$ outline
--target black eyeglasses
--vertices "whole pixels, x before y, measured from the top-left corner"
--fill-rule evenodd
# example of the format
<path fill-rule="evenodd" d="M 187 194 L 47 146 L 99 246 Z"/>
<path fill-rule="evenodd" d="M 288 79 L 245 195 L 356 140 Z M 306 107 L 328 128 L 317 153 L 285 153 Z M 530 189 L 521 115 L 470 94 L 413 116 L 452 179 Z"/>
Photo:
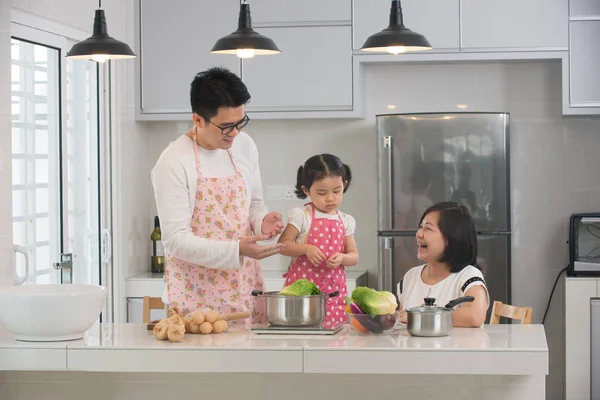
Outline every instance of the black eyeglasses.
<path fill-rule="evenodd" d="M 211 124 L 220 129 L 222 135 L 228 135 L 233 132 L 234 129 L 237 129 L 239 131 L 245 127 L 248 123 L 250 119 L 249 118 L 246 113 L 243 119 L 238 122 L 234 124 L 224 126 L 220 126 L 214 123 L 207 118 L 199 114 L 198 114 Z"/>

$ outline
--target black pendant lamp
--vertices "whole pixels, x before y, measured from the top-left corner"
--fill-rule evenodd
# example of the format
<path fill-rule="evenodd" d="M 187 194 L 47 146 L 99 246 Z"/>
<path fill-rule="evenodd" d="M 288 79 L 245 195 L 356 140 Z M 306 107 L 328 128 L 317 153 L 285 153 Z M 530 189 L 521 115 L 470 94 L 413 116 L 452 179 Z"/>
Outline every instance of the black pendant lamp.
<path fill-rule="evenodd" d="M 104 10 L 101 9 L 101 0 L 99 0 L 99 8 L 95 12 L 93 31 L 92 36 L 82 41 L 75 44 L 67 54 L 65 58 L 74 59 L 90 59 L 97 62 L 104 62 L 111 59 L 120 59 L 135 58 L 136 56 L 130 47 L 125 43 L 117 40 L 109 36 L 107 32 L 107 25 Z"/>
<path fill-rule="evenodd" d="M 218 40 L 212 48 L 211 53 L 220 54 L 231 54 L 236 55 L 241 58 L 250 58 L 256 55 L 272 55 L 282 53 L 273 40 L 256 32 L 252 29 L 251 22 L 250 7 L 245 0 L 240 5 L 240 10 L 238 22 L 238 29 L 234 32 Z"/>
<path fill-rule="evenodd" d="M 389 21 L 389 26 L 383 30 L 370 36 L 366 41 L 360 50 L 372 52 L 387 52 L 392 54 L 396 54 L 412 51 L 421 51 L 433 49 L 426 38 L 422 35 L 412 31 L 404 26 L 402 10 L 400 0 L 392 0 L 391 5 Z"/>

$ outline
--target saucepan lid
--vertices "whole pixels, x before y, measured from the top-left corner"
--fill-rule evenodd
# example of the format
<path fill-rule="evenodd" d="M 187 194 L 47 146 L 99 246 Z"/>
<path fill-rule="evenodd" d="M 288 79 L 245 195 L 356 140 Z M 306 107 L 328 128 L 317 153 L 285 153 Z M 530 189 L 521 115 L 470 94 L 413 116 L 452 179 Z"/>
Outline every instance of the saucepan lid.
<path fill-rule="evenodd" d="M 424 304 L 418 307 L 411 308 L 406 311 L 411 312 L 425 313 L 448 312 L 452 312 L 454 307 L 460 304 L 474 301 L 474 296 L 465 296 L 452 300 L 447 303 L 445 307 L 440 307 L 435 304 L 435 298 L 429 298 L 431 297 L 424 298 Z"/>

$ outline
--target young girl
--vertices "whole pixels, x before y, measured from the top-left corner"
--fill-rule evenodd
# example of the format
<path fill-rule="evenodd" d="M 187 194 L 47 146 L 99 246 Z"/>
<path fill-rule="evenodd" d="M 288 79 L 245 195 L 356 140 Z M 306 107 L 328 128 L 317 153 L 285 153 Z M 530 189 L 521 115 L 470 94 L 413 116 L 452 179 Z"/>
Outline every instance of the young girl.
<path fill-rule="evenodd" d="M 338 295 L 327 299 L 327 314 L 322 326 L 326 328 L 333 328 L 346 321 L 344 309 L 344 298 L 347 294 L 345 271 L 344 267 L 356 265 L 358 261 L 358 253 L 354 235 L 356 222 L 352 216 L 338 211 L 345 192 L 348 188 L 351 180 L 351 169 L 337 157 L 330 154 L 322 154 L 311 157 L 298 170 L 296 188 L 296 195 L 302 199 L 310 197 L 312 201 L 303 207 L 290 210 L 287 225 L 278 242 L 288 245 L 281 254 L 292 257 L 291 265 L 284 276 L 288 285 L 302 278 L 308 279 L 316 284 L 322 292 L 327 294 L 338 291 Z"/>

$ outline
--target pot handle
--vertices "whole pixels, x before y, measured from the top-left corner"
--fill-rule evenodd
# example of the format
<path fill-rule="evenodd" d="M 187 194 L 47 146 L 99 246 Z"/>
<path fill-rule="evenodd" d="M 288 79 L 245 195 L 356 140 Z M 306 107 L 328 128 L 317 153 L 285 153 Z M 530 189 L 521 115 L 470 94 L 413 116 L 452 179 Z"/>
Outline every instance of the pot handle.
<path fill-rule="evenodd" d="M 445 308 L 452 309 L 456 306 L 460 304 L 468 302 L 473 302 L 475 297 L 471 296 L 465 296 L 452 300 L 446 304 Z"/>
<path fill-rule="evenodd" d="M 259 290 L 254 290 L 251 292 L 252 296 L 253 296 L 257 297 L 263 295 L 263 292 Z"/>
<path fill-rule="evenodd" d="M 339 291 L 335 291 L 327 295 L 329 297 L 334 297 L 339 295 Z"/>

